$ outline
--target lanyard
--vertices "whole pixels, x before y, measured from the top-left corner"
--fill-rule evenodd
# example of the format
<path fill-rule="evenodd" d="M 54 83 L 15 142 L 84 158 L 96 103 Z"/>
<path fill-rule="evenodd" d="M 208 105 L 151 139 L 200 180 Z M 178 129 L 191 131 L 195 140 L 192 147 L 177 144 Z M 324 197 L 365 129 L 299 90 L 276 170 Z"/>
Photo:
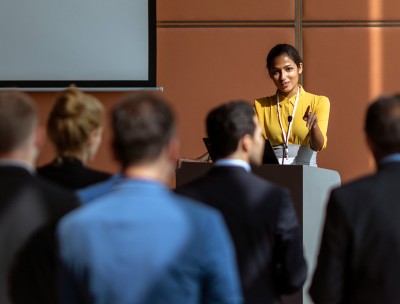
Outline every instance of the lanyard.
<path fill-rule="evenodd" d="M 300 93 L 300 87 L 298 87 L 298 88 L 295 101 L 293 110 L 291 116 L 288 117 L 289 123 L 287 134 L 285 134 L 282 122 L 280 108 L 280 103 L 279 92 L 277 92 L 277 107 L 279 123 L 282 131 L 283 137 L 285 144 L 285 156 L 287 159 L 288 155 L 288 143 L 294 118 L 297 107 L 298 102 Z"/>

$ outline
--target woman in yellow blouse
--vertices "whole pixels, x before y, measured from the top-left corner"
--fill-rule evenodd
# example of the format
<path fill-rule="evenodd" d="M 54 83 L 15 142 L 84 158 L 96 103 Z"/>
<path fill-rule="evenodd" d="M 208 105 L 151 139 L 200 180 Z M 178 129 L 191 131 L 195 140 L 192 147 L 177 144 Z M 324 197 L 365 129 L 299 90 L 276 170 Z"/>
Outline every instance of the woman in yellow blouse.
<path fill-rule="evenodd" d="M 264 137 L 269 140 L 274 148 L 275 153 L 282 164 L 292 164 L 317 166 L 317 162 L 316 158 L 317 152 L 326 147 L 327 143 L 327 132 L 330 108 L 329 98 L 323 96 L 319 96 L 306 92 L 299 83 L 299 77 L 303 70 L 303 62 L 298 52 L 293 46 L 286 44 L 278 44 L 269 51 L 266 62 L 269 75 L 277 88 L 276 92 L 273 96 L 259 98 L 255 100 L 254 105 L 258 118 L 262 126 Z"/>

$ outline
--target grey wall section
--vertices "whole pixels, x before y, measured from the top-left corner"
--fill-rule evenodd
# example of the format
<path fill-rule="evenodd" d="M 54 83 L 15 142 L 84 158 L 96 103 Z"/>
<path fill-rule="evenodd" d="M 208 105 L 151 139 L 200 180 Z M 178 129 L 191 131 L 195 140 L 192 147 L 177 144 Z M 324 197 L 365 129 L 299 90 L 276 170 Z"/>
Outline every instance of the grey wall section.
<path fill-rule="evenodd" d="M 325 210 L 328 197 L 332 188 L 340 186 L 341 180 L 338 172 L 326 169 L 308 166 L 296 166 L 264 165 L 254 169 L 255 173 L 285 187 L 289 188 L 302 228 L 304 250 L 308 268 L 308 276 L 303 288 L 303 293 L 285 297 L 283 299 L 283 304 L 311 304 L 313 303 L 308 294 L 308 290 L 316 264 L 319 248 L 321 232 L 323 226 L 325 215 Z"/>
<path fill-rule="evenodd" d="M 313 303 L 308 294 L 309 287 L 316 265 L 325 216 L 326 205 L 329 198 L 330 191 L 334 188 L 340 186 L 341 182 L 339 174 L 335 171 L 325 169 L 303 166 L 303 205 L 302 212 L 303 218 L 302 222 L 303 228 L 303 242 L 305 250 L 305 254 L 308 265 L 308 275 L 307 280 L 303 288 L 303 304 L 311 304 Z"/>

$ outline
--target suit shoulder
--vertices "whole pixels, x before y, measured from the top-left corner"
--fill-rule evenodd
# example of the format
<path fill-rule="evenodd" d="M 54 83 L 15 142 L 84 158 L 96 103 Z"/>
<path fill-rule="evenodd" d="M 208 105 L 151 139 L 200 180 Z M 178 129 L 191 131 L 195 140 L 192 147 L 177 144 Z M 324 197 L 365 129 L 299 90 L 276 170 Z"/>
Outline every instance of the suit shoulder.
<path fill-rule="evenodd" d="M 35 183 L 42 191 L 45 191 L 51 193 L 61 193 L 66 195 L 69 196 L 73 195 L 73 192 L 64 187 L 50 181 L 40 176 L 37 176 L 33 178 Z"/>
<path fill-rule="evenodd" d="M 189 212 L 194 214 L 198 214 L 200 216 L 212 216 L 219 215 L 219 211 L 213 207 L 212 207 L 194 199 L 181 195 L 181 193 L 177 193 L 173 195 L 179 205 L 180 204 L 183 208 Z"/>
<path fill-rule="evenodd" d="M 259 176 L 252 172 L 248 173 L 243 170 L 239 170 L 235 171 L 230 171 L 230 174 L 218 175 L 207 174 L 175 189 L 176 193 L 194 198 L 208 196 L 204 193 L 209 193 L 212 189 L 221 188 L 225 189 L 232 187 L 231 191 L 235 194 L 235 191 L 242 191 L 258 193 L 264 192 L 267 193 L 278 193 L 283 194 L 288 193 L 288 189 L 272 182 L 265 178 Z M 239 185 L 241 186 L 239 188 L 235 187 Z"/>
<path fill-rule="evenodd" d="M 271 190 L 275 191 L 279 193 L 287 193 L 289 192 L 288 188 L 285 187 L 275 183 L 271 181 L 256 174 L 252 173 L 249 175 L 248 182 L 253 184 L 258 185 L 261 187 L 267 188 Z"/>
<path fill-rule="evenodd" d="M 339 195 L 351 193 L 356 193 L 360 191 L 364 193 L 369 190 L 366 186 L 371 184 L 372 182 L 373 184 L 376 179 L 376 175 L 374 174 L 375 175 L 370 175 L 364 176 L 352 181 L 345 183 L 339 187 L 333 189 L 332 192 L 334 194 Z"/>
<path fill-rule="evenodd" d="M 79 201 L 76 195 L 71 191 L 65 188 L 43 178 L 39 176 L 34 178 L 35 187 L 39 190 L 46 199 L 46 200 L 51 201 L 55 204 L 60 207 L 64 207 L 67 209 L 74 208 L 79 205 Z"/>
<path fill-rule="evenodd" d="M 185 195 L 189 194 L 193 192 L 202 191 L 203 188 L 207 188 L 210 184 L 211 178 L 209 172 L 206 173 L 206 174 L 196 178 L 186 183 L 175 188 L 174 192 L 177 194 L 181 195 Z"/>
<path fill-rule="evenodd" d="M 112 177 L 112 174 L 107 172 L 91 168 L 87 167 L 84 167 L 83 170 L 85 173 L 89 174 L 98 179 L 102 181 L 104 181 L 104 180 Z"/>
<path fill-rule="evenodd" d="M 381 201 L 382 195 L 381 191 L 376 187 L 377 179 L 375 174 L 370 176 L 366 176 L 342 185 L 342 186 L 336 188 L 331 191 L 330 198 L 329 202 L 331 206 L 341 206 L 342 209 L 350 213 L 354 212 L 357 213 L 357 210 L 364 210 L 365 212 L 371 208 L 365 208 L 369 205 L 374 204 L 378 201 Z"/>

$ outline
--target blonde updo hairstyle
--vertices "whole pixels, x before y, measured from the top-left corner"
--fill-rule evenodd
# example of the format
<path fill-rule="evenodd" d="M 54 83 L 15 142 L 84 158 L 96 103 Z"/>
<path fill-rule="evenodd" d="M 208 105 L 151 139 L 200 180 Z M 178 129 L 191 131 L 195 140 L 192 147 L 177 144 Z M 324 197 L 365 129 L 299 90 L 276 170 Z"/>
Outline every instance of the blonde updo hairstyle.
<path fill-rule="evenodd" d="M 102 105 L 98 99 L 88 94 L 84 93 L 72 86 L 68 89 L 59 95 L 51 112 L 47 124 L 47 131 L 50 139 L 54 145 L 59 155 L 64 156 L 78 154 L 86 149 L 91 135 L 94 131 L 101 128 L 103 121 L 103 114 L 104 110 Z"/>

